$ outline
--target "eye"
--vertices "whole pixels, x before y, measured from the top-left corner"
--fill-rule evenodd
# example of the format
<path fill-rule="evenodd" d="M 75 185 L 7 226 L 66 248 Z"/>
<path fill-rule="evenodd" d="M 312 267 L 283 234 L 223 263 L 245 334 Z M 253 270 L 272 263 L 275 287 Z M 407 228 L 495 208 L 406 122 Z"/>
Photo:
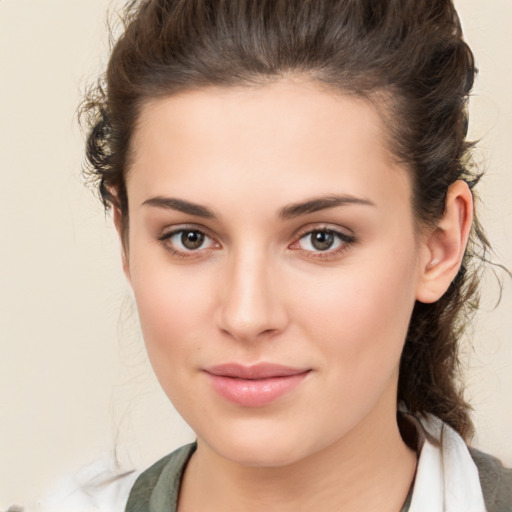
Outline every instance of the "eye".
<path fill-rule="evenodd" d="M 342 251 L 348 249 L 351 244 L 355 242 L 355 237 L 330 228 L 318 228 L 307 232 L 300 237 L 290 248 L 297 249 L 311 253 L 309 257 L 328 257 L 339 254 Z"/>
<path fill-rule="evenodd" d="M 299 240 L 303 241 L 303 248 L 306 250 L 311 250 L 326 251 L 332 249 L 334 249 L 339 246 L 341 242 L 334 232 L 325 230 L 321 231 L 315 230 L 304 236 Z"/>
<path fill-rule="evenodd" d="M 212 239 L 201 230 L 194 228 L 181 228 L 165 234 L 159 238 L 162 243 L 172 254 L 185 256 L 189 253 L 197 252 L 197 251 L 214 247 L 216 244 Z"/>

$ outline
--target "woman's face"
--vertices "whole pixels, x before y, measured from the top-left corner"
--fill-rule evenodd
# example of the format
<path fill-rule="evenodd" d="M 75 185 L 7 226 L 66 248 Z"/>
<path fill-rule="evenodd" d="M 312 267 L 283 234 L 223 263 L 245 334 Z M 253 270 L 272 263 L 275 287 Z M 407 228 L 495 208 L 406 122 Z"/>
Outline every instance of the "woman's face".
<path fill-rule="evenodd" d="M 393 161 L 385 146 L 385 130 L 373 106 L 359 98 L 332 94 L 312 83 L 284 80 L 257 88 L 209 88 L 156 100 L 144 106 L 133 144 L 133 162 L 127 180 L 129 204 L 129 234 L 125 266 L 134 291 L 147 350 L 158 379 L 171 401 L 197 434 L 199 442 L 225 458 L 248 465 L 282 465 L 370 433 L 395 420 L 399 360 L 414 302 L 421 284 L 422 246 L 415 233 L 410 184 L 406 170 Z"/>

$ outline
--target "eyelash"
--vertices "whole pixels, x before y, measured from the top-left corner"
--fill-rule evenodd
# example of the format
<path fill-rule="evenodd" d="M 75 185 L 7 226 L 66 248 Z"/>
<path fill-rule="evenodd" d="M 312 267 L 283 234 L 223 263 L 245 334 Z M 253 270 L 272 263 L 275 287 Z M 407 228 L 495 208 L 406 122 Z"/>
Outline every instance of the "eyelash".
<path fill-rule="evenodd" d="M 326 261 L 338 257 L 345 252 L 357 241 L 355 236 L 337 230 L 326 226 L 321 226 L 309 229 L 299 234 L 296 242 L 293 242 L 292 246 L 296 244 L 301 240 L 316 233 L 321 233 L 333 235 L 338 239 L 339 245 L 334 249 L 328 249 L 324 251 L 318 250 L 317 251 L 303 250 L 305 252 L 308 259 L 313 259 L 322 261 Z"/>
<path fill-rule="evenodd" d="M 357 241 L 356 237 L 328 227 L 320 226 L 300 233 L 296 241 L 292 243 L 290 247 L 299 243 L 299 241 L 316 233 L 325 233 L 333 235 L 338 239 L 339 245 L 334 250 L 328 249 L 324 251 L 318 250 L 319 251 L 302 250 L 308 259 L 314 259 L 323 261 L 335 258 L 346 251 Z M 164 234 L 157 239 L 173 257 L 182 258 L 188 258 L 196 256 L 201 251 L 206 249 L 199 248 L 193 251 L 193 249 L 185 251 L 176 249 L 171 246 L 169 242 L 171 238 L 177 235 L 189 232 L 197 233 L 213 241 L 213 239 L 204 231 L 196 227 L 187 227 L 185 226 Z"/>
<path fill-rule="evenodd" d="M 192 250 L 178 250 L 173 248 L 170 244 L 170 239 L 176 235 L 185 233 L 190 232 L 197 233 L 213 241 L 213 239 L 204 231 L 196 227 L 189 227 L 185 226 L 180 228 L 164 234 L 158 238 L 159 241 L 164 247 L 173 257 L 182 258 L 187 258 L 197 256 L 193 253 L 197 253 L 202 249 Z"/>

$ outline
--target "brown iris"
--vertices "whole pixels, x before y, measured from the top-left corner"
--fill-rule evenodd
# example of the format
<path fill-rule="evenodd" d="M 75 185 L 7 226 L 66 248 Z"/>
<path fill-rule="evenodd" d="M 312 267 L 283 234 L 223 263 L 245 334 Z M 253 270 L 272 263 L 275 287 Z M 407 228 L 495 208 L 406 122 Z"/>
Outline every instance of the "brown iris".
<path fill-rule="evenodd" d="M 193 250 L 200 248 L 204 241 L 205 237 L 203 233 L 196 231 L 184 231 L 181 236 L 181 242 L 186 249 Z"/>
<path fill-rule="evenodd" d="M 330 249 L 334 243 L 335 239 L 334 234 L 328 231 L 313 231 L 311 234 L 311 242 L 314 248 L 318 250 L 323 251 Z"/>

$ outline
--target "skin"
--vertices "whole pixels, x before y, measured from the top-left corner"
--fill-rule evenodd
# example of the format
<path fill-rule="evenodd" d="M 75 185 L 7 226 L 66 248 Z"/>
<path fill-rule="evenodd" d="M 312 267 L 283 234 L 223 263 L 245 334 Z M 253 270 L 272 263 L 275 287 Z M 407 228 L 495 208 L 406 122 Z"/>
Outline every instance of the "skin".
<path fill-rule="evenodd" d="M 471 223 L 471 192 L 459 181 L 449 190 L 446 213 L 436 227 L 419 232 L 412 211 L 411 186 L 407 170 L 395 162 L 386 145 L 386 132 L 374 107 L 360 98 L 325 91 L 312 82 L 291 78 L 257 88 L 206 88 L 152 101 L 144 106 L 133 141 L 133 161 L 127 177 L 130 222 L 124 253 L 124 267 L 134 292 L 149 357 L 164 391 L 197 435 L 198 448 L 187 467 L 180 494 L 180 511 L 260 510 L 399 511 L 415 474 L 416 456 L 401 439 L 396 420 L 396 400 L 399 360 L 415 300 L 434 301 L 444 292 L 458 270 Z M 229 402 L 213 389 L 203 369 L 230 361 L 246 365 L 269 362 L 311 370 L 297 388 L 263 407 L 243 407 Z M 328 196 L 345 198 L 340 205 L 285 217 L 279 214 L 289 206 Z M 179 228 L 205 232 L 204 243 L 196 250 L 182 246 Z M 312 243 L 311 230 L 336 232 L 332 249 L 318 250 Z M 213 218 L 176 210 L 169 197 L 207 207 Z M 121 234 L 124 219 L 115 211 L 115 222 Z"/>

